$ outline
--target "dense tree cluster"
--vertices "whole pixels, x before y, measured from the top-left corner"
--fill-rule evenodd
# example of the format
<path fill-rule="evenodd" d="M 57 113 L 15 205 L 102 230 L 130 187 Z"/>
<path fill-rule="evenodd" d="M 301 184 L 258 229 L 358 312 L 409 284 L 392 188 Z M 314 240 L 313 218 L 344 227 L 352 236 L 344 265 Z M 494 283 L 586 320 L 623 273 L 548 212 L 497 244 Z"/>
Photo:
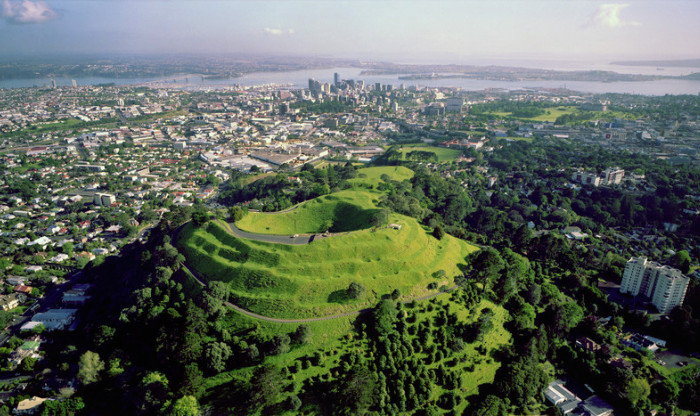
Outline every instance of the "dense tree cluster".
<path fill-rule="evenodd" d="M 325 168 L 315 169 L 312 165 L 306 164 L 296 176 L 301 182 L 290 179 L 288 175 L 280 174 L 265 176 L 246 185 L 245 174 L 234 171 L 230 179 L 223 183 L 219 197 L 219 201 L 226 205 L 232 205 L 245 203 L 249 208 L 267 211 L 276 211 L 286 209 L 293 205 L 304 201 L 349 187 L 347 180 L 353 178 L 357 175 L 356 168 L 350 163 L 343 165 L 337 164 L 329 165 Z"/>

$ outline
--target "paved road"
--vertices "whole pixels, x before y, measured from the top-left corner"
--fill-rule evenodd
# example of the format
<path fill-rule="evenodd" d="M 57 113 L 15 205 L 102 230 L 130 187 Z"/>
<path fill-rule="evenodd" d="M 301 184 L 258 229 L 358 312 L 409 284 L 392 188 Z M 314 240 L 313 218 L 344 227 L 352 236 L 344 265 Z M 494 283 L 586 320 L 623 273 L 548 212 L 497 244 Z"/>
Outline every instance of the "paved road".
<path fill-rule="evenodd" d="M 315 322 L 354 316 L 371 311 L 373 308 L 365 308 L 360 310 L 326 316 L 313 318 L 291 319 L 276 318 L 264 316 L 247 310 L 230 302 L 225 302 L 224 304 L 242 314 L 250 317 L 270 322 L 281 323 L 304 323 Z M 458 286 L 453 286 L 453 287 L 445 289 L 439 292 L 404 301 L 402 303 L 407 303 L 413 301 L 419 301 L 426 300 L 451 291 L 455 289 Z M 200 286 L 205 287 L 206 283 L 197 276 L 186 264 L 181 265 L 190 272 Z"/>
<path fill-rule="evenodd" d="M 218 221 L 221 225 L 226 227 L 231 233 L 237 237 L 257 241 L 280 244 L 295 245 L 303 245 L 308 244 L 315 239 L 321 237 L 314 234 L 300 234 L 295 237 L 287 235 L 272 235 L 252 233 L 241 230 L 232 222 L 228 222 Z"/>

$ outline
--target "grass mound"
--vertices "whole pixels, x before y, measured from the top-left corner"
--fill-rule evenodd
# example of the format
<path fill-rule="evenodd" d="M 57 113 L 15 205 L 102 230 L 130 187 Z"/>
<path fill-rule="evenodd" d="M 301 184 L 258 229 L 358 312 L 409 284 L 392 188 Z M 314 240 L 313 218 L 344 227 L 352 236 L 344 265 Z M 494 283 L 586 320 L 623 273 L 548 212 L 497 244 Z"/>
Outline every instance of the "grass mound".
<path fill-rule="evenodd" d="M 211 222 L 199 228 L 190 223 L 182 230 L 176 243 L 194 272 L 203 279 L 225 281 L 231 289 L 232 301 L 250 310 L 266 316 L 292 318 L 316 317 L 357 310 L 375 304 L 381 296 L 398 289 L 406 300 L 436 292 L 426 287 L 451 286 L 466 256 L 477 248 L 448 235 L 439 241 L 412 218 L 393 214 L 389 221 L 401 224 L 402 230 L 387 229 L 365 230 L 317 240 L 307 245 L 281 245 L 236 238 L 226 230 L 225 225 Z M 344 295 L 351 281 L 359 283 L 367 289 L 359 299 L 351 299 Z"/>
<path fill-rule="evenodd" d="M 349 180 L 350 183 L 356 185 L 375 186 L 382 182 L 382 176 L 387 175 L 391 180 L 398 181 L 402 181 L 411 179 L 415 173 L 412 170 L 403 166 L 380 166 L 376 167 L 373 167 L 358 169 L 356 178 Z"/>
<path fill-rule="evenodd" d="M 437 156 L 438 162 L 447 162 L 454 161 L 462 154 L 462 150 L 455 149 L 445 148 L 433 146 L 421 146 L 409 147 L 405 146 L 398 149 L 404 159 L 406 159 L 409 153 L 415 151 L 429 152 L 433 153 Z"/>
<path fill-rule="evenodd" d="M 380 211 L 375 204 L 376 196 L 368 192 L 347 190 L 317 198 L 301 204 L 296 208 L 289 211 L 277 213 L 250 213 L 236 223 L 237 227 L 245 231 L 262 234 L 286 235 L 327 232 L 343 232 L 369 228 L 372 217 Z"/>

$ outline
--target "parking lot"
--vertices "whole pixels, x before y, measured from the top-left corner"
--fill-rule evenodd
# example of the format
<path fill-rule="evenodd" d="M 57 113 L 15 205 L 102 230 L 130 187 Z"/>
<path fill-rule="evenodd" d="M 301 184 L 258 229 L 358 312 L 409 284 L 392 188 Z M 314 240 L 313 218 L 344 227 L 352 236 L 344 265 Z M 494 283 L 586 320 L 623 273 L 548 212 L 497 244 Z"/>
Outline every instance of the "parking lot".
<path fill-rule="evenodd" d="M 688 365 L 698 365 L 698 361 L 691 357 L 674 353 L 670 351 L 666 351 L 656 354 L 654 360 L 668 369 L 671 370 L 682 368 Z"/>

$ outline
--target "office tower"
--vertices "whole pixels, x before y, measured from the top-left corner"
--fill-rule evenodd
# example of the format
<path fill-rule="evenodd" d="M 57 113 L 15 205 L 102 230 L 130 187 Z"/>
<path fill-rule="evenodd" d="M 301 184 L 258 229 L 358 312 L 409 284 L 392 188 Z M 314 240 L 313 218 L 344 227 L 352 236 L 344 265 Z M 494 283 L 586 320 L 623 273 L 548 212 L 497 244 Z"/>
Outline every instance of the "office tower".
<path fill-rule="evenodd" d="M 72 83 L 73 88 L 77 88 L 77 83 L 75 79 L 74 80 L 73 78 Z"/>
<path fill-rule="evenodd" d="M 309 79 L 308 84 L 309 82 L 309 91 L 312 93 L 317 93 L 321 92 L 322 86 L 321 82 L 317 81 L 313 79 Z"/>
<path fill-rule="evenodd" d="M 337 86 L 339 85 L 340 81 L 339 75 L 336 71 L 336 73 L 334 73 L 334 85 Z"/>

